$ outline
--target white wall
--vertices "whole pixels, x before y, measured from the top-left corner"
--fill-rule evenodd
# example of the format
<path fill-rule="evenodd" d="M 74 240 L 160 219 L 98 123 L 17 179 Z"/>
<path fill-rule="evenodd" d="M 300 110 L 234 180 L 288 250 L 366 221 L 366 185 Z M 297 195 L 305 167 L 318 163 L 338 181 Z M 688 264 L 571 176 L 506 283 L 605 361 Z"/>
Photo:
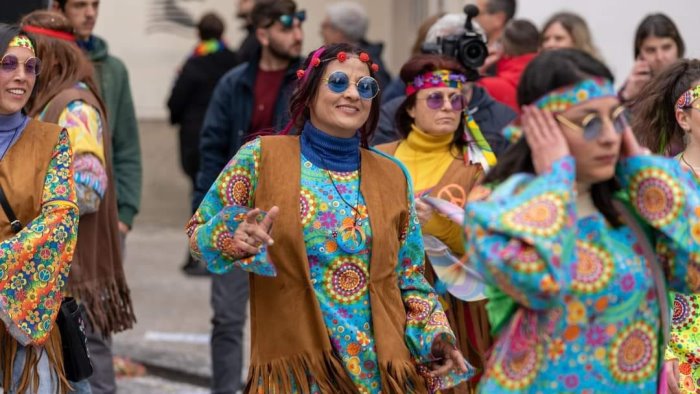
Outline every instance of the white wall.
<path fill-rule="evenodd" d="M 205 11 L 216 10 L 227 22 L 227 40 L 235 47 L 245 34 L 234 16 L 237 0 L 103 0 L 95 33 L 107 39 L 111 53 L 121 58 L 130 70 L 131 84 L 138 116 L 142 118 L 165 118 L 167 114 L 165 105 L 176 71 L 197 42 L 194 29 L 149 30 L 149 21 L 154 17 L 155 3 L 172 2 L 190 12 L 196 21 Z M 596 45 L 616 75 L 619 85 L 625 77 L 633 61 L 633 35 L 637 24 L 647 13 L 663 11 L 675 20 L 686 40 L 688 57 L 700 55 L 700 41 L 690 40 L 698 30 L 695 20 L 700 13 L 700 1 L 696 0 L 520 0 L 517 17 L 530 19 L 539 26 L 553 13 L 564 9 L 579 13 L 588 20 Z M 366 6 L 371 18 L 368 39 L 385 41 L 384 59 L 390 70 L 395 74 L 407 56 L 416 34 L 415 29 L 424 17 L 442 8 L 450 12 L 460 12 L 466 0 L 355 0 Z M 305 33 L 304 54 L 322 44 L 319 32 L 326 5 L 332 0 L 297 0 L 300 7 L 307 9 L 308 19 L 304 26 Z"/>

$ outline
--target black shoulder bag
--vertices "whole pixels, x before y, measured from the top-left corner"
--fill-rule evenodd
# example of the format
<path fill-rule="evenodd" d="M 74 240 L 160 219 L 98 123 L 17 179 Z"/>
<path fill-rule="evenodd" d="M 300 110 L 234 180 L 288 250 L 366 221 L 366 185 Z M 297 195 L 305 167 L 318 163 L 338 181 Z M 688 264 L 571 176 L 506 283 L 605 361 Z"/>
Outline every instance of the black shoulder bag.
<path fill-rule="evenodd" d="M 87 341 L 84 323 L 79 305 L 73 297 L 64 297 L 62 301 L 56 322 L 59 328 L 62 344 L 64 368 L 67 379 L 73 382 L 77 382 L 85 379 L 91 376 L 93 371 L 87 346 Z M 23 227 L 21 223 L 17 218 L 8 201 L 0 184 L 0 203 L 10 223 L 11 230 L 15 233 L 19 233 Z"/>

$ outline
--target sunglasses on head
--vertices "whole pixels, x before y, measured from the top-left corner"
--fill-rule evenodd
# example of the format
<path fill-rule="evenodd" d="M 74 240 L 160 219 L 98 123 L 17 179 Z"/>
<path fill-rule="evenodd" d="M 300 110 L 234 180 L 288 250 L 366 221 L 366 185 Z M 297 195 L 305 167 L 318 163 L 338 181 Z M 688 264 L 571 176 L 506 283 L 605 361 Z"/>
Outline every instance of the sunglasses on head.
<path fill-rule="evenodd" d="M 20 62 L 16 56 L 11 54 L 6 54 L 0 61 L 0 68 L 5 72 L 12 72 L 16 70 L 20 64 L 23 64 L 25 69 L 26 74 L 37 76 L 40 72 L 41 63 L 40 59 L 36 57 L 31 57 L 24 61 L 25 62 Z"/>
<path fill-rule="evenodd" d="M 460 111 L 464 110 L 467 106 L 467 101 L 464 95 L 458 93 L 454 93 L 449 95 L 444 95 L 439 92 L 433 92 L 424 98 L 420 98 L 421 100 L 425 100 L 428 107 L 433 110 L 437 110 L 442 108 L 444 105 L 446 99 L 449 102 L 450 106 L 453 111 Z"/>
<path fill-rule="evenodd" d="M 559 122 L 575 130 L 582 132 L 585 140 L 593 140 L 599 137 L 602 131 L 603 125 L 603 120 L 598 113 L 592 113 L 585 116 L 579 124 L 575 124 L 570 120 L 561 115 L 557 114 L 554 116 Z M 624 106 L 620 106 L 613 110 L 609 118 L 612 124 L 614 129 L 617 134 L 622 134 L 628 126 L 628 114 L 626 109 Z"/>
<path fill-rule="evenodd" d="M 377 81 L 373 78 L 369 76 L 364 76 L 354 83 L 357 89 L 358 94 L 362 100 L 370 100 L 377 96 L 380 89 Z M 349 77 L 344 71 L 334 71 L 327 78 L 321 79 L 328 84 L 327 85 L 332 92 L 340 94 L 346 91 L 350 85 L 351 82 Z"/>
<path fill-rule="evenodd" d="M 296 19 L 301 23 L 305 22 L 306 16 L 306 10 L 301 10 L 297 12 L 292 14 L 284 14 L 279 16 L 276 20 L 272 20 L 266 27 L 269 27 L 273 25 L 275 21 L 279 21 L 284 28 L 289 28 L 293 27 L 294 21 Z"/>

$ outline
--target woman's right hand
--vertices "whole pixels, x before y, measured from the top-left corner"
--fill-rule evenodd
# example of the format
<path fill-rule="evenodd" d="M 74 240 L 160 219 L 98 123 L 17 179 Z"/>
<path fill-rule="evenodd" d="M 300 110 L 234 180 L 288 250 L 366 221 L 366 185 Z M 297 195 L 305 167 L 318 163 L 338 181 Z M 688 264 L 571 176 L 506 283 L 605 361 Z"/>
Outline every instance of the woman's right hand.
<path fill-rule="evenodd" d="M 260 214 L 261 210 L 257 208 L 250 211 L 246 214 L 244 221 L 239 224 L 233 235 L 233 245 L 240 256 L 244 256 L 255 255 L 259 253 L 262 245 L 273 245 L 274 241 L 269 234 L 275 219 L 279 212 L 279 208 L 275 206 L 270 209 L 262 220 L 258 222 L 257 218 Z"/>
<path fill-rule="evenodd" d="M 548 111 L 544 111 L 534 106 L 524 106 L 522 116 L 522 129 L 526 140 L 532 152 L 532 158 L 535 171 L 538 175 L 549 172 L 551 170 L 553 163 L 570 154 L 570 150 L 561 130 L 553 115 Z"/>

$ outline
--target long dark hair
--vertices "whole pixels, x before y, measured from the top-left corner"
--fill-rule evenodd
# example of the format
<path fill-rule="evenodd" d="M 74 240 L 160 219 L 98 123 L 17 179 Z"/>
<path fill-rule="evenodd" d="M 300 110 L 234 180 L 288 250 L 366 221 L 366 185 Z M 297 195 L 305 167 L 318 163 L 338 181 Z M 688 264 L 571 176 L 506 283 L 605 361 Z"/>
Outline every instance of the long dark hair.
<path fill-rule="evenodd" d="M 521 78 L 517 93 L 519 106 L 529 105 L 548 93 L 559 88 L 575 84 L 589 78 L 598 77 L 613 80 L 612 74 L 606 66 L 586 52 L 576 49 L 561 49 L 553 51 L 545 51 L 532 60 L 526 68 Z M 489 171 L 483 182 L 487 184 L 497 184 L 503 182 L 515 173 L 534 173 L 531 150 L 525 139 L 521 138 L 517 143 L 513 145 L 500 157 L 496 166 Z M 612 204 L 613 195 L 619 188 L 617 181 L 613 178 L 592 185 L 591 193 L 595 206 L 606 218 L 610 223 L 616 226 L 620 225 L 618 214 Z"/>
<path fill-rule="evenodd" d="M 290 98 L 290 122 L 280 134 L 289 134 L 294 128 L 298 133 L 302 130 L 304 125 L 310 118 L 310 108 L 321 86 L 323 74 L 329 63 L 338 56 L 341 51 L 349 55 L 353 54 L 358 56 L 363 52 L 359 47 L 345 43 L 326 45 L 318 58 L 320 62 L 317 66 L 308 67 L 314 56 L 321 48 L 314 51 L 309 54 L 303 64 L 302 69 L 306 72 L 299 80 L 295 89 Z M 378 95 L 372 99 L 370 111 L 367 121 L 359 128 L 362 147 L 367 148 L 378 123 L 381 97 L 381 90 Z M 376 79 L 376 75 L 371 66 L 372 58 L 367 64 L 370 76 Z"/>
<path fill-rule="evenodd" d="M 685 51 L 685 45 L 680 33 L 674 22 L 667 16 L 661 13 L 647 15 L 639 25 L 635 33 L 634 50 L 634 55 L 636 59 L 639 56 L 643 42 L 649 37 L 670 38 L 676 43 L 678 51 L 678 57 L 683 58 Z"/>
<path fill-rule="evenodd" d="M 421 54 L 413 57 L 404 64 L 400 71 L 400 77 L 403 82 L 407 84 L 412 83 L 415 77 L 424 73 L 441 69 L 448 70 L 458 73 L 466 74 L 465 70 L 457 61 L 452 58 L 444 56 L 431 54 Z M 395 122 L 397 130 L 403 138 L 407 138 L 411 131 L 414 120 L 409 114 L 408 110 L 415 107 L 416 103 L 416 93 L 406 97 L 397 110 L 395 116 Z M 454 133 L 452 145 L 460 151 L 468 144 L 464 138 L 464 116 L 460 114 L 460 121 L 458 126 Z"/>
<path fill-rule="evenodd" d="M 19 35 L 27 36 L 32 43 L 33 48 L 34 47 L 35 54 L 38 58 L 37 51 L 37 44 L 29 34 L 21 30 L 18 26 L 0 23 L 0 57 L 2 57 L 8 49 L 9 45 L 13 38 Z M 36 93 L 39 82 L 39 76 L 36 76 L 35 83 L 28 102 L 31 102 Z"/>
<path fill-rule="evenodd" d="M 700 80 L 700 60 L 694 59 L 690 60 L 682 59 L 666 68 L 652 79 L 642 90 L 632 105 L 633 116 L 632 123 L 633 129 L 638 137 L 641 144 L 647 147 L 655 153 L 664 154 L 671 154 L 670 149 L 674 147 L 683 146 L 684 131 L 677 122 L 675 116 L 675 105 L 678 98 Z"/>

